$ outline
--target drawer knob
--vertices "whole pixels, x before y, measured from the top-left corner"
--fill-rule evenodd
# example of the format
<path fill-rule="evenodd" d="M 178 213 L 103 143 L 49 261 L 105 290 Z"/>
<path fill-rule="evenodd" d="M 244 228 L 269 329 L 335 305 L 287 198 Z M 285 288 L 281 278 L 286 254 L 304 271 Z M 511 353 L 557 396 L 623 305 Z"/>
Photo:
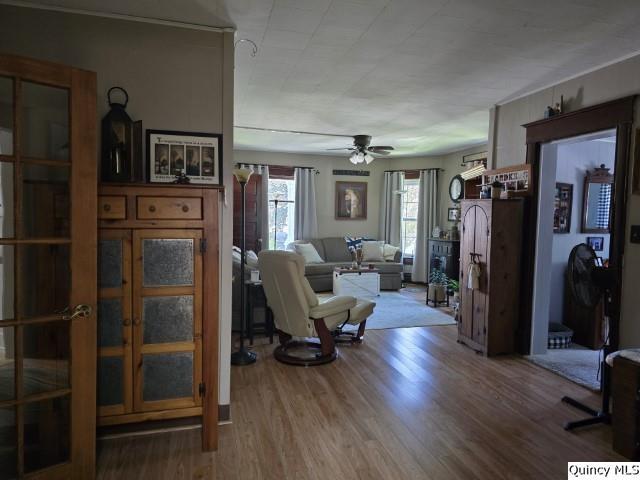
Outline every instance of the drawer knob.
<path fill-rule="evenodd" d="M 103 205 L 103 209 L 105 212 L 109 212 L 111 209 L 111 205 L 109 204 L 105 204 Z"/>
<path fill-rule="evenodd" d="M 186 213 L 187 212 L 189 211 L 189 206 L 187 205 L 183 205 L 182 207 L 182 211 Z"/>
<path fill-rule="evenodd" d="M 149 211 L 151 212 L 155 212 L 156 211 L 156 207 L 154 205 L 150 205 L 149 207 Z"/>

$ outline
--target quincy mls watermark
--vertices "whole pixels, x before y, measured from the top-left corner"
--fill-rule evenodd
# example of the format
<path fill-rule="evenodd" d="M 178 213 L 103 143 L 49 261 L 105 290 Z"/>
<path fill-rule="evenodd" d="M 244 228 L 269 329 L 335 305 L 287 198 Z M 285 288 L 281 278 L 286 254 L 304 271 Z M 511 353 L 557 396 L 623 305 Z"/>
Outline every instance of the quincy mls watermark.
<path fill-rule="evenodd" d="M 640 463 L 636 462 L 568 462 L 568 474 L 567 478 L 571 480 L 619 480 L 640 479 Z"/>

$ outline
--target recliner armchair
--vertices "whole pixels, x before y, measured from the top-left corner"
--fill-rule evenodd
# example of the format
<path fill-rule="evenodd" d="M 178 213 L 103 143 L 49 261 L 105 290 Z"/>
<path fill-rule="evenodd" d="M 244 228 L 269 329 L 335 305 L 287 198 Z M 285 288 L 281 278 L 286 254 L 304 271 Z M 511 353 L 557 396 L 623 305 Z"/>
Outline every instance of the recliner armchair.
<path fill-rule="evenodd" d="M 259 267 L 267 302 L 272 311 L 275 324 L 281 342 L 274 352 L 275 359 L 285 363 L 308 366 L 332 362 L 337 356 L 334 337 L 342 333 L 342 328 L 346 323 L 358 326 L 357 334 L 352 336 L 351 342 L 360 342 L 364 334 L 367 317 L 372 314 L 375 303 L 349 296 L 335 296 L 321 302 L 314 292 L 305 276 L 305 263 L 303 257 L 293 252 L 266 250 L 259 253 Z M 294 340 L 293 337 L 316 337 L 320 339 L 320 343 L 303 340 Z M 320 349 L 320 353 L 314 352 L 309 356 L 310 350 Z"/>

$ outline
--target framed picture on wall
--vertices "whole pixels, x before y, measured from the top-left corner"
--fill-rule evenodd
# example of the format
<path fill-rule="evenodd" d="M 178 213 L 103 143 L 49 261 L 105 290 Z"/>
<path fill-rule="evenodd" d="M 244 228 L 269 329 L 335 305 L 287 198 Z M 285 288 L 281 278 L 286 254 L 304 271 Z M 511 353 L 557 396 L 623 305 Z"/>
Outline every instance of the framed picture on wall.
<path fill-rule="evenodd" d="M 191 184 L 221 185 L 223 181 L 222 172 L 222 134 L 188 132 L 157 130 L 146 130 L 146 137 L 148 178 L 151 183 L 172 183 L 176 181 L 176 177 L 186 175 Z"/>
<path fill-rule="evenodd" d="M 588 244 L 593 250 L 597 252 L 599 251 L 603 251 L 604 247 L 604 237 L 587 237 L 586 239 Z"/>
<path fill-rule="evenodd" d="M 571 229 L 571 218 L 573 194 L 573 184 L 563 183 L 556 183 L 554 203 L 553 233 L 570 233 Z"/>
<path fill-rule="evenodd" d="M 367 216 L 367 182 L 362 182 L 336 181 L 335 216 L 335 220 L 366 220 Z"/>
<path fill-rule="evenodd" d="M 459 221 L 460 217 L 460 210 L 459 208 L 451 207 L 452 208 L 448 208 L 448 221 L 455 222 Z"/>

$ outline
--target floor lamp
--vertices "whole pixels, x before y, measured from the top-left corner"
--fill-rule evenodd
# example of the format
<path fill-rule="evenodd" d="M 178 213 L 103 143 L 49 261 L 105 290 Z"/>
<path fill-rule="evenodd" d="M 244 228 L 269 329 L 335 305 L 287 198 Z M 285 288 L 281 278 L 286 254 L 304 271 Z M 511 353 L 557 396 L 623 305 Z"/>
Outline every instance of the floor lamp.
<path fill-rule="evenodd" d="M 240 336 L 240 346 L 239 350 L 231 354 L 231 365 L 246 365 L 254 363 L 257 358 L 257 354 L 246 349 L 244 343 L 246 319 L 245 278 L 246 246 L 245 211 L 245 193 L 246 185 L 252 173 L 251 169 L 243 168 L 239 168 L 232 171 L 241 188 L 241 245 L 240 288 L 241 315 Z"/>

